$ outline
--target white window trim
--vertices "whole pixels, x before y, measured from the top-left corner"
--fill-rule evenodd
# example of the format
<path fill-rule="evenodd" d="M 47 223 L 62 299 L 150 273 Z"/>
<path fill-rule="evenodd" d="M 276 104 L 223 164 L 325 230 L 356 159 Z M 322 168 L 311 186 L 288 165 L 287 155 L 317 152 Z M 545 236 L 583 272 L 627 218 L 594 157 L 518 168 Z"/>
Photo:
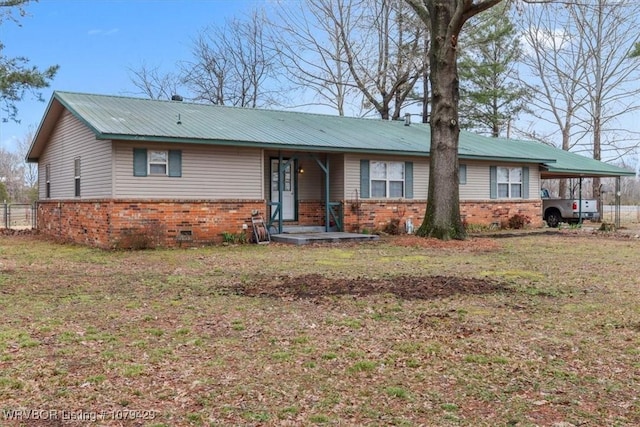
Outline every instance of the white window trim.
<path fill-rule="evenodd" d="M 523 181 L 522 168 L 518 167 L 514 167 L 498 166 L 496 170 L 496 175 L 497 194 L 498 198 L 505 199 L 522 199 L 523 189 Z M 512 196 L 512 185 L 519 184 L 520 186 L 520 196 Z M 509 172 L 507 174 L 508 178 L 507 181 L 500 181 L 500 169 L 505 169 Z M 520 181 L 512 181 L 512 172 L 516 170 L 520 170 Z M 504 185 L 507 184 L 507 196 L 500 196 L 500 185 Z"/>
<path fill-rule="evenodd" d="M 80 197 L 81 195 L 81 190 L 80 186 L 81 178 L 81 158 L 77 156 L 74 160 L 74 196 L 76 197 Z"/>
<path fill-rule="evenodd" d="M 382 199 L 400 199 L 405 197 L 406 193 L 406 177 L 405 162 L 397 161 L 383 161 L 372 160 L 370 163 L 370 170 L 369 177 L 370 181 L 369 185 L 371 198 Z M 392 164 L 399 164 L 402 166 L 403 176 L 402 180 L 394 179 L 390 180 L 388 176 L 389 166 Z M 373 163 L 382 163 L 386 164 L 386 173 L 387 175 L 384 180 L 382 179 L 374 179 L 372 171 L 374 168 Z M 402 196 L 390 196 L 390 182 L 402 182 Z M 377 196 L 373 194 L 374 190 L 374 181 L 385 181 L 385 196 Z"/>
<path fill-rule="evenodd" d="M 50 164 L 48 163 L 46 164 L 45 165 L 45 198 L 50 198 L 51 196 L 51 175 Z"/>
<path fill-rule="evenodd" d="M 168 176 L 169 172 L 169 154 L 168 150 L 148 150 L 147 167 L 147 175 L 152 176 L 150 175 L 157 176 Z M 164 153 L 165 161 L 163 162 L 152 161 L 153 153 Z M 156 173 L 152 172 L 152 165 L 163 165 L 165 170 L 164 174 L 162 173 Z"/>

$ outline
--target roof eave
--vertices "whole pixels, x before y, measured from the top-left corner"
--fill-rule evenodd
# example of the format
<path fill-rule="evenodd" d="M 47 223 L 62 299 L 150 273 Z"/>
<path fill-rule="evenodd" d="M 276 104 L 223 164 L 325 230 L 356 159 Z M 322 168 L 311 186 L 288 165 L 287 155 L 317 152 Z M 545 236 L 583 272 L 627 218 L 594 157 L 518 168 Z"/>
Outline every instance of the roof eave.
<path fill-rule="evenodd" d="M 175 137 L 156 136 L 121 134 L 111 134 L 101 133 L 95 137 L 102 140 L 127 141 L 138 141 L 162 143 L 177 143 L 228 146 L 251 148 L 264 148 L 276 150 L 301 151 L 353 153 L 358 152 L 381 154 L 388 154 L 421 157 L 429 157 L 429 151 L 422 152 L 401 150 L 371 149 L 328 146 L 313 146 L 301 144 L 293 144 L 266 142 L 207 139 Z"/>
<path fill-rule="evenodd" d="M 537 158 L 523 158 L 507 156 L 506 157 L 496 156 L 470 155 L 458 155 L 459 159 L 475 160 L 484 161 L 498 161 L 503 162 L 524 163 L 539 164 L 554 163 L 557 161 L 554 159 L 544 158 L 535 159 Z"/>
<path fill-rule="evenodd" d="M 229 146 L 253 148 L 265 148 L 277 150 L 302 151 L 353 153 L 390 154 L 417 157 L 430 157 L 430 151 L 416 151 L 342 147 L 328 146 L 316 146 L 267 142 L 225 140 L 190 138 L 123 134 L 98 134 L 97 139 L 125 141 L 139 141 L 163 143 L 174 143 L 195 144 Z M 473 155 L 464 154 L 459 156 L 460 159 L 485 161 L 494 161 L 520 163 L 540 164 L 555 163 L 556 159 L 544 158 L 527 158 Z"/>
<path fill-rule="evenodd" d="M 55 96 L 52 96 L 45 110 L 45 113 L 40 122 L 26 155 L 26 162 L 37 162 L 45 143 L 49 138 L 49 136 L 53 129 L 62 111 L 62 107 L 59 102 L 55 102 L 56 100 Z"/>
<path fill-rule="evenodd" d="M 586 178 L 593 177 L 611 177 L 632 176 L 636 176 L 635 172 L 622 170 L 618 171 L 599 171 L 580 169 L 564 169 L 548 168 L 543 175 L 547 175 L 542 179 L 550 179 L 569 178 L 582 177 Z"/>
<path fill-rule="evenodd" d="M 81 115 L 70 105 L 55 91 L 54 91 L 33 140 L 26 157 L 27 162 L 37 162 L 44 146 L 64 109 L 68 110 L 72 115 L 80 121 L 95 134 L 97 139 L 105 139 L 100 137 L 101 132 L 97 129 Z"/>

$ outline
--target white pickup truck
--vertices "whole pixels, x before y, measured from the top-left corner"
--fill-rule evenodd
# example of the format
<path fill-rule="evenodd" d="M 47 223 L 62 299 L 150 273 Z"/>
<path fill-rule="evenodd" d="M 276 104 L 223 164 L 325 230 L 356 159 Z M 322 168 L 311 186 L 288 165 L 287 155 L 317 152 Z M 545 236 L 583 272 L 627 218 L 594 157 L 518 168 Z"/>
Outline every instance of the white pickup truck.
<path fill-rule="evenodd" d="M 547 189 L 543 188 L 541 191 L 541 196 L 543 204 L 543 218 L 549 227 L 558 227 L 560 222 L 577 223 L 582 219 L 597 220 L 599 219 L 598 201 L 594 199 L 552 199 Z"/>

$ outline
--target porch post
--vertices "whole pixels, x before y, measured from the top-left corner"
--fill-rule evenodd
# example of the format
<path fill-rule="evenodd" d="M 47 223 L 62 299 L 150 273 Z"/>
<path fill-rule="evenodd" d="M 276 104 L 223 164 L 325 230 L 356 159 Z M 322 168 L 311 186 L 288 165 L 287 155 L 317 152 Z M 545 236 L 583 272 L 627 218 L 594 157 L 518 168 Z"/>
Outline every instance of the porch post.
<path fill-rule="evenodd" d="M 329 233 L 330 227 L 330 208 L 329 204 L 330 202 L 329 179 L 329 157 L 327 154 L 326 159 L 325 182 L 325 231 Z"/>
<path fill-rule="evenodd" d="M 579 179 L 579 223 L 581 226 L 583 222 L 582 219 L 582 185 L 583 179 L 582 175 Z"/>
<path fill-rule="evenodd" d="M 615 228 L 618 229 L 620 228 L 621 216 L 621 178 L 619 175 L 616 179 L 615 200 Z"/>
<path fill-rule="evenodd" d="M 283 159 L 282 153 L 283 152 L 279 151 L 278 180 L 278 232 L 280 235 L 283 231 L 283 210 L 282 208 L 283 190 L 284 172 L 283 167 L 283 163 L 282 165 Z"/>

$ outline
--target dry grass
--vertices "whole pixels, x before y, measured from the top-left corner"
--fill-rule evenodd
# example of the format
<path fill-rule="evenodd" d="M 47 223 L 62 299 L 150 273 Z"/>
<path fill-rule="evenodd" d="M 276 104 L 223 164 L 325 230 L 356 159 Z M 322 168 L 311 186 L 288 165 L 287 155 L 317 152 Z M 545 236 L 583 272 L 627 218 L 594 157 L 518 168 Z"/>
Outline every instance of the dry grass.
<path fill-rule="evenodd" d="M 569 232 L 552 236 L 544 235 L 445 243 L 411 238 L 386 239 L 373 245 L 294 247 L 273 244 L 132 252 L 109 252 L 49 243 L 27 236 L 0 236 L 0 410 L 52 410 L 48 420 L 10 420 L 7 411 L 0 414 L 1 425 L 138 425 L 163 426 L 266 425 L 591 426 L 631 426 L 640 424 L 640 265 L 640 239 Z M 78 414 L 98 418 L 97 422 L 73 420 Z M 457 292 L 441 292 L 448 282 Z"/>

